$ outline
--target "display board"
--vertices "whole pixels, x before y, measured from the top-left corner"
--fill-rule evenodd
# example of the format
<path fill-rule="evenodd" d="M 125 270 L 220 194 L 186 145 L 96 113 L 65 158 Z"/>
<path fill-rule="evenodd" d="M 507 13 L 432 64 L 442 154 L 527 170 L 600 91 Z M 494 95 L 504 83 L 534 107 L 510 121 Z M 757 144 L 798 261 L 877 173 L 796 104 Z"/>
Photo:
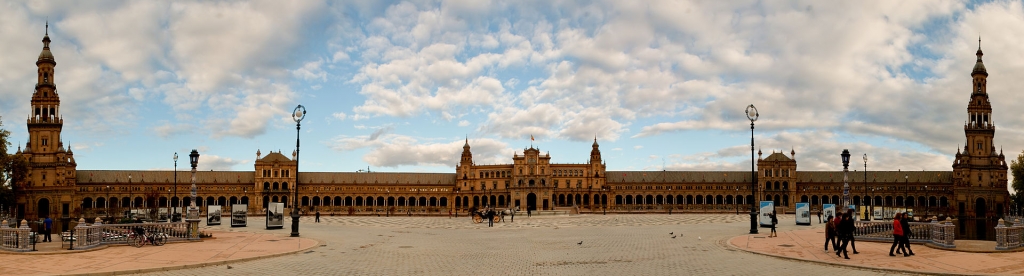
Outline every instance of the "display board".
<path fill-rule="evenodd" d="M 769 227 L 773 224 L 771 218 L 769 215 L 774 212 L 774 201 L 760 201 L 760 209 L 759 222 L 762 227 Z"/>
<path fill-rule="evenodd" d="M 883 215 L 883 211 L 881 207 L 874 207 L 876 208 L 872 208 L 873 218 L 873 219 L 878 220 L 882 220 L 884 219 Z"/>
<path fill-rule="evenodd" d="M 859 212 L 856 212 L 857 208 L 857 206 L 852 204 L 850 205 L 848 205 L 846 210 L 854 210 L 853 216 L 852 218 L 854 221 L 859 220 Z"/>
<path fill-rule="evenodd" d="M 209 205 L 207 208 L 207 225 L 220 225 L 221 223 L 221 206 L 219 205 Z"/>
<path fill-rule="evenodd" d="M 232 211 L 231 216 L 231 227 L 245 227 L 247 222 L 247 204 L 233 204 L 231 210 Z"/>
<path fill-rule="evenodd" d="M 837 213 L 836 212 L 835 204 L 823 204 L 822 210 L 822 219 L 826 219 L 830 217 L 831 216 L 835 217 Z"/>
<path fill-rule="evenodd" d="M 796 205 L 796 225 L 810 225 L 811 223 L 810 204 L 806 202 L 797 202 Z"/>
<path fill-rule="evenodd" d="M 873 218 L 873 216 L 870 212 L 870 210 L 868 206 L 858 206 L 857 212 L 860 217 L 861 220 L 868 220 L 872 218 Z"/>
<path fill-rule="evenodd" d="M 272 202 L 268 204 L 266 216 L 266 229 L 279 229 L 283 228 L 284 203 L 276 202 Z"/>

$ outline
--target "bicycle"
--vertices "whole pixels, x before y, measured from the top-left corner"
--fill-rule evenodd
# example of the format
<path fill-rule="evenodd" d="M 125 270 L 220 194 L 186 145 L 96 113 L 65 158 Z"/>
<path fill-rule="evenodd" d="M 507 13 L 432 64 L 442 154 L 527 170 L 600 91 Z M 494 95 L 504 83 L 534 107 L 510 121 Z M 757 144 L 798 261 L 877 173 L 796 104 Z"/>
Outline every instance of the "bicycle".
<path fill-rule="evenodd" d="M 151 234 L 141 227 L 131 229 L 133 230 L 129 235 L 127 241 L 129 244 L 135 247 L 141 247 L 147 243 L 150 243 L 156 246 L 161 246 L 165 244 L 167 239 L 167 235 L 163 233 L 156 232 Z"/>

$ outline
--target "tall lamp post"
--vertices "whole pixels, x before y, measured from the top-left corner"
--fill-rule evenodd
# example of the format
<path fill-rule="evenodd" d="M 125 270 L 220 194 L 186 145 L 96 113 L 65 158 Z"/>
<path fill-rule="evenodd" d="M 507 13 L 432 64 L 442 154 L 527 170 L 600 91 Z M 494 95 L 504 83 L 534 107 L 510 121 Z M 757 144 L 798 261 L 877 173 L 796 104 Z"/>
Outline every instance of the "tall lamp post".
<path fill-rule="evenodd" d="M 863 191 L 864 197 L 861 201 L 861 205 L 864 205 L 865 199 L 867 196 L 867 186 L 866 182 L 867 174 L 867 166 L 868 158 L 866 154 L 867 153 L 863 154 L 864 168 Z M 870 221 L 870 208 L 864 207 L 866 213 L 865 216 L 863 220 Z"/>
<path fill-rule="evenodd" d="M 751 171 L 752 175 L 751 180 L 751 197 L 755 200 L 751 200 L 750 221 L 750 227 L 749 234 L 758 234 L 757 223 L 757 208 L 755 203 L 756 201 L 756 177 L 754 153 L 754 122 L 758 119 L 759 115 L 755 106 L 751 104 L 746 109 L 746 115 L 751 124 L 751 158 L 752 156 Z"/>
<path fill-rule="evenodd" d="M 110 214 L 110 207 L 109 209 L 110 198 L 109 193 L 110 195 L 110 187 L 108 184 L 106 187 L 106 193 L 107 191 L 106 197 L 107 197 L 105 201 L 106 215 L 109 222 Z"/>
<path fill-rule="evenodd" d="M 909 187 L 909 175 L 905 175 L 905 185 L 904 189 L 905 193 L 902 204 L 904 208 L 904 213 L 908 212 L 907 199 Z"/>
<path fill-rule="evenodd" d="M 303 119 L 306 112 L 304 106 L 298 105 L 293 111 L 292 117 L 296 124 L 297 135 L 296 140 L 296 158 L 295 188 L 291 218 L 292 216 L 292 231 L 290 234 L 291 237 L 299 237 L 299 222 L 298 201 L 299 170 L 299 147 L 301 122 Z"/>
<path fill-rule="evenodd" d="M 199 217 L 199 209 L 196 203 L 197 192 L 196 181 L 196 174 L 198 162 L 198 159 L 200 155 L 196 149 L 193 149 L 189 155 L 191 168 L 190 205 L 187 212 L 187 220 L 189 227 L 189 239 L 199 239 L 198 225 L 200 220 Z"/>
<path fill-rule="evenodd" d="M 930 202 L 928 186 L 926 186 L 928 185 L 924 186 L 926 193 L 925 202 L 926 200 L 925 217 L 926 219 L 928 216 L 928 212 L 930 208 Z"/>
<path fill-rule="evenodd" d="M 174 164 L 174 185 L 173 183 L 174 194 L 172 200 L 177 202 L 174 203 L 180 202 L 177 199 L 176 191 L 177 181 L 177 176 L 176 169 L 178 157 L 178 154 L 175 152 L 173 156 Z M 172 222 L 176 222 L 180 218 L 177 216 L 177 212 L 173 208 L 173 204 L 167 204 L 172 207 L 172 212 L 170 213 Z"/>
<path fill-rule="evenodd" d="M 132 175 L 130 174 L 128 175 L 128 179 L 129 199 L 129 206 L 128 210 L 129 218 L 131 218 L 133 209 L 134 209 L 134 202 L 133 189 L 131 185 Z"/>
<path fill-rule="evenodd" d="M 843 166 L 844 175 L 843 196 L 842 203 L 844 206 L 840 210 L 848 210 L 848 206 L 851 204 L 850 199 L 850 187 L 848 181 L 848 169 L 850 154 L 848 150 L 845 148 L 841 154 Z"/>

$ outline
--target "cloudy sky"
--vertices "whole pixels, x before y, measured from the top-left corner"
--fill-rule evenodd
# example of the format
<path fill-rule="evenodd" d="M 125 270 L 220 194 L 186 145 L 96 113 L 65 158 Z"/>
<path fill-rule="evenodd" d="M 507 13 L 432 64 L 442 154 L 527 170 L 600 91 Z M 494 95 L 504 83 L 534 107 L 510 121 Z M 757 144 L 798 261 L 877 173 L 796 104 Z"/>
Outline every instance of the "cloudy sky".
<path fill-rule="evenodd" d="M 868 170 L 950 170 L 954 152 L 965 142 L 963 129 L 979 35 L 982 39 L 997 130 L 996 141 L 1010 160 L 1024 149 L 1024 116 L 1019 115 L 1024 98 L 1015 95 L 1024 82 L 1024 7 L 1019 1 L 779 1 L 373 1 L 333 2 L 307 1 L 195 2 L 129 1 L 21 1 L 0 3 L 0 114 L 16 145 L 27 141 L 25 124 L 46 19 L 57 64 L 55 76 L 65 121 L 63 140 L 72 146 L 80 169 L 171 169 L 174 151 L 183 157 L 179 169 L 186 167 L 188 150 L 200 149 L 200 169 L 252 170 L 256 151 L 292 153 L 297 132 L 289 113 L 300 103 L 309 110 L 302 126 L 302 171 L 403 171 L 452 172 L 467 136 L 478 164 L 505 163 L 532 143 L 560 163 L 585 163 L 595 136 L 611 170 L 750 170 L 750 126 L 742 110 L 751 103 L 761 112 L 755 133 L 757 147 L 766 153 L 795 150 L 800 170 L 841 170 L 839 153 L 845 148 L 854 153 L 852 168 L 863 169 L 862 154 L 869 154 Z"/>

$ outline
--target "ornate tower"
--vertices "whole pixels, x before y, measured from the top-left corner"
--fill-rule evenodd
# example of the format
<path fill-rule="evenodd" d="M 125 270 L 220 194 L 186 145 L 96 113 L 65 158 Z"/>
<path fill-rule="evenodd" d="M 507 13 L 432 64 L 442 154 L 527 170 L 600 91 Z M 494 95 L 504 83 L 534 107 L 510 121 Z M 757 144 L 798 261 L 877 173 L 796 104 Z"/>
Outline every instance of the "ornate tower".
<path fill-rule="evenodd" d="M 588 173 L 588 177 L 590 184 L 587 188 L 599 189 L 603 188 L 604 184 L 605 169 L 605 165 L 602 161 L 601 155 L 597 141 L 595 136 L 594 142 L 592 145 L 592 150 L 590 154 L 590 158 L 589 162 L 590 166 L 590 172 Z"/>
<path fill-rule="evenodd" d="M 472 164 L 473 166 L 472 154 L 470 150 L 470 146 L 468 143 L 468 137 L 463 147 L 463 150 L 459 165 L 457 169 L 457 186 L 465 189 L 469 190 L 469 184 L 468 180 L 475 177 L 472 172 Z"/>
<path fill-rule="evenodd" d="M 29 219 L 46 217 L 57 218 L 66 218 L 76 213 L 73 209 L 77 207 L 72 198 L 74 193 L 76 164 L 71 149 L 66 149 L 61 139 L 63 120 L 60 114 L 60 101 L 55 84 L 54 69 L 56 62 L 49 48 L 48 25 L 47 31 L 42 41 L 44 46 L 37 60 L 37 81 L 31 99 L 31 110 L 27 120 L 29 139 L 22 154 L 29 163 L 28 178 L 21 184 L 24 192 L 18 198 L 19 210 L 28 211 L 22 215 Z"/>
<path fill-rule="evenodd" d="M 958 149 L 953 165 L 955 202 L 953 207 L 960 222 L 960 227 L 957 232 L 960 238 L 973 239 L 994 239 L 994 225 L 1002 214 L 1009 196 L 1006 189 L 1008 168 L 1002 153 L 997 153 L 993 141 L 995 130 L 990 99 L 986 89 L 988 73 L 982 61 L 983 52 L 980 47 L 976 52 L 977 60 L 972 72 L 972 87 L 967 109 L 967 120 L 964 126 L 966 141 L 962 154 Z"/>

